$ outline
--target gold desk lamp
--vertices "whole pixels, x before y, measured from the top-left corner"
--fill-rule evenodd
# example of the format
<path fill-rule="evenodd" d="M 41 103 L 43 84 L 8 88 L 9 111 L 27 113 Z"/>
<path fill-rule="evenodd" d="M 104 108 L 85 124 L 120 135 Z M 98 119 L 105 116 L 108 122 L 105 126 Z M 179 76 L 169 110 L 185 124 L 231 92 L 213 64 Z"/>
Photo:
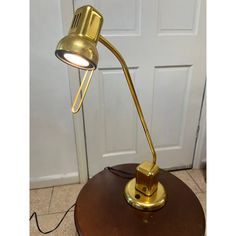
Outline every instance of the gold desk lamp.
<path fill-rule="evenodd" d="M 81 107 L 83 101 L 92 77 L 93 71 L 97 68 L 98 58 L 98 52 L 96 46 L 98 41 L 108 48 L 116 57 L 119 61 L 122 67 L 131 94 L 134 102 L 152 154 L 153 158 L 152 162 L 148 161 L 145 161 L 136 168 L 136 178 L 134 178 L 127 183 L 124 192 L 125 198 L 129 204 L 138 209 L 148 211 L 157 210 L 165 205 L 167 196 L 164 187 L 159 181 L 159 168 L 156 163 L 156 153 L 139 102 L 126 64 L 123 58 L 116 48 L 107 40 L 100 33 L 103 22 L 103 17 L 95 8 L 89 5 L 86 5 L 76 10 L 68 35 L 61 39 L 56 48 L 55 55 L 64 62 L 74 67 L 81 69 L 86 70 L 84 77 L 76 94 L 72 107 L 72 112 L 77 113 Z M 79 97 L 81 98 L 78 104 Z"/>

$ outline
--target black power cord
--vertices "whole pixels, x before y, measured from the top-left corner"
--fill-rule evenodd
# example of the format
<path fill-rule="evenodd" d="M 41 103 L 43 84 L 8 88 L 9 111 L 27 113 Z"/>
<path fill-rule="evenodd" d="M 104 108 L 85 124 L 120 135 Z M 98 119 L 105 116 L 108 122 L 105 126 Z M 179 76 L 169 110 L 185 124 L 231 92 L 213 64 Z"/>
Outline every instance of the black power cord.
<path fill-rule="evenodd" d="M 76 205 L 74 203 L 65 213 L 64 215 L 55 228 L 49 231 L 43 232 L 45 231 L 42 231 L 39 225 L 37 213 L 35 212 L 32 213 L 29 220 L 30 220 L 34 217 L 35 217 L 37 229 L 43 234 L 48 234 L 56 230 L 60 225 L 66 216 L 69 211 Z M 121 170 L 111 167 L 106 167 L 105 170 L 108 170 L 113 174 L 119 177 L 127 179 L 130 179 L 135 177 L 135 174 Z"/>
<path fill-rule="evenodd" d="M 29 220 L 30 220 L 34 217 L 35 217 L 36 223 L 36 225 L 39 231 L 43 234 L 48 234 L 56 230 L 60 225 L 64 219 L 67 214 L 70 210 L 71 209 L 76 205 L 74 203 L 65 213 L 64 215 L 55 228 L 49 231 L 43 232 L 40 227 L 38 221 L 37 213 L 35 212 L 33 212 Z"/>
<path fill-rule="evenodd" d="M 111 167 L 107 167 L 103 169 L 107 170 L 106 169 L 108 170 L 113 174 L 119 177 L 125 178 L 126 179 L 130 179 L 135 177 L 135 174 L 121 170 Z"/>

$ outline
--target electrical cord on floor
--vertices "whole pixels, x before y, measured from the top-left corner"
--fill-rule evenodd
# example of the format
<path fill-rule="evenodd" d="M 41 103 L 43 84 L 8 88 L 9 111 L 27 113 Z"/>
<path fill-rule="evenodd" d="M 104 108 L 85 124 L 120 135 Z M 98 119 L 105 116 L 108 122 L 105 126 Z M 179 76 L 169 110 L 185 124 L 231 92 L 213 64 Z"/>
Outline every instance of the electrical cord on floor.
<path fill-rule="evenodd" d="M 71 209 L 76 205 L 74 203 L 65 213 L 64 215 L 55 228 L 49 231 L 43 232 L 40 227 L 38 221 L 37 213 L 35 212 L 34 211 L 30 218 L 29 220 L 31 220 L 35 215 L 36 225 L 39 231 L 43 234 L 48 234 L 56 230 L 60 225 L 64 219 L 67 214 L 70 210 Z"/>
<path fill-rule="evenodd" d="M 31 221 L 32 218 L 35 217 L 37 229 L 43 234 L 48 234 L 56 230 L 60 225 L 66 216 L 69 211 L 76 205 L 74 203 L 65 213 L 64 215 L 55 228 L 49 231 L 43 232 L 45 231 L 42 231 L 39 225 L 37 213 L 35 212 L 32 213 L 29 220 Z M 127 179 L 130 179 L 135 177 L 135 174 L 121 170 L 111 167 L 106 167 L 105 170 L 108 170 L 113 174 L 119 177 Z"/>

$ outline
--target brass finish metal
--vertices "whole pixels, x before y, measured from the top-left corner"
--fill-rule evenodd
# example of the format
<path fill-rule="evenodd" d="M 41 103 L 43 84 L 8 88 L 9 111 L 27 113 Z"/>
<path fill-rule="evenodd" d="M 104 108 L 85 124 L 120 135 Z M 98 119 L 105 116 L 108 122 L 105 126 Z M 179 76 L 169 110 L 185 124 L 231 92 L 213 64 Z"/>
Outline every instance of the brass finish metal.
<path fill-rule="evenodd" d="M 101 14 L 93 7 L 89 5 L 87 5 L 77 9 L 74 15 L 74 19 L 73 19 L 71 27 L 69 31 L 69 34 L 74 34 L 80 36 L 81 36 L 85 39 L 91 40 L 92 42 L 97 43 L 99 37 L 103 22 L 103 18 Z"/>
<path fill-rule="evenodd" d="M 84 69 L 91 70 L 96 69 L 98 61 L 98 52 L 96 46 L 100 33 L 103 22 L 103 18 L 101 14 L 95 9 L 91 6 L 87 5 L 77 9 L 74 16 L 71 27 L 67 36 L 61 39 L 57 46 L 55 53 L 58 58 L 64 62 L 74 67 Z M 88 61 L 89 65 L 85 68 L 79 65 L 69 61 L 64 57 L 64 53 L 70 53 L 78 55 L 82 57 Z"/>
<path fill-rule="evenodd" d="M 159 169 L 157 165 L 153 165 L 151 162 L 145 161 L 139 165 L 136 170 L 136 189 L 141 192 L 145 195 L 147 196 L 151 196 L 157 189 L 159 173 Z"/>
<path fill-rule="evenodd" d="M 156 154 L 148 128 L 145 120 L 143 114 L 138 98 L 136 94 L 132 80 L 127 66 L 125 61 L 117 49 L 106 39 L 100 34 L 99 40 L 102 44 L 108 48 L 116 57 L 119 61 L 122 67 L 127 83 L 138 113 L 139 117 L 147 139 L 153 158 L 152 163 L 146 161 L 137 167 L 136 178 L 132 180 L 126 185 L 125 192 L 125 197 L 128 203 L 137 209 L 149 211 L 156 210 L 164 206 L 166 202 L 166 193 L 164 188 L 162 184 L 158 180 L 159 169 L 156 163 Z M 137 182 L 135 181 L 137 177 Z M 139 196 L 139 198 L 136 197 Z"/>
<path fill-rule="evenodd" d="M 94 70 L 90 71 L 89 73 L 88 69 L 85 73 L 80 86 L 78 90 L 74 99 L 74 101 L 71 109 L 73 114 L 77 113 L 80 109 L 81 107 L 85 96 L 91 80 Z M 78 99 L 81 94 L 81 99 L 77 107 L 76 106 Z M 87 78 L 87 83 L 86 83 L 84 91 L 82 91 L 84 84 L 84 83 Z M 87 74 L 90 73 L 89 75 Z"/>
<path fill-rule="evenodd" d="M 98 52 L 96 47 L 93 43 L 88 40 L 83 40 L 83 38 L 79 36 L 73 35 L 69 35 L 65 37 L 58 43 L 57 48 L 55 53 L 58 58 L 62 61 L 74 67 L 82 69 L 92 70 L 96 69 L 98 61 Z M 78 55 L 84 58 L 89 62 L 89 66 L 85 68 L 73 63 L 69 61 L 64 57 L 65 53 L 70 53 Z"/>
<path fill-rule="evenodd" d="M 116 57 L 119 61 L 121 65 L 130 91 L 136 107 L 141 123 L 143 128 L 149 145 L 153 158 L 153 165 L 157 164 L 156 163 L 156 154 L 148 128 L 145 120 L 143 114 L 138 98 L 136 94 L 132 80 L 127 66 L 125 61 L 117 49 L 106 39 L 101 35 L 99 37 L 99 41 L 111 51 Z"/>
<path fill-rule="evenodd" d="M 119 61 L 121 65 L 132 97 L 136 108 L 153 157 L 152 162 L 146 161 L 140 164 L 137 168 L 136 178 L 127 183 L 125 190 L 125 197 L 129 204 L 138 209 L 150 211 L 155 210 L 164 206 L 166 199 L 166 193 L 164 188 L 160 182 L 158 182 L 159 176 L 159 169 L 156 163 L 157 158 L 153 143 L 136 93 L 128 68 L 125 61 L 117 49 L 106 39 L 100 33 L 103 22 L 103 17 L 98 11 L 91 6 L 87 5 L 76 10 L 68 36 L 64 37 L 58 44 L 55 53 L 58 58 L 64 62 L 74 67 L 86 70 L 85 75 L 77 92 L 72 107 L 72 112 L 77 113 L 82 105 L 86 93 L 90 83 L 93 72 L 97 67 L 98 59 L 98 52 L 96 46 L 98 41 L 101 43 L 111 51 Z M 71 59 L 72 57 L 64 54 L 70 54 L 77 55 L 77 58 L 82 58 L 82 61 Z M 92 70 L 87 79 L 88 70 Z M 82 92 L 85 83 L 85 87 L 83 93 Z M 81 100 L 78 102 L 80 96 L 81 96 Z"/>
<path fill-rule="evenodd" d="M 136 185 L 136 178 L 131 179 L 126 185 L 124 194 L 127 201 L 130 205 L 137 209 L 147 211 L 153 211 L 159 209 L 165 205 L 167 198 L 167 196 L 165 190 L 163 186 L 160 182 L 158 182 L 157 191 L 154 192 L 151 196 L 147 196 L 138 191 L 135 187 Z"/>

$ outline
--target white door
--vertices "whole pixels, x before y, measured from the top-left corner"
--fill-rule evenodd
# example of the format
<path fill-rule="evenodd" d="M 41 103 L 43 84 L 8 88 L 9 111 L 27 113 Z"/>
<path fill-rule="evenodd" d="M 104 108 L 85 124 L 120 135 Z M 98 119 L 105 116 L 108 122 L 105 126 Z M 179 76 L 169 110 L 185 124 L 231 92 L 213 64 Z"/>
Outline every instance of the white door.
<path fill-rule="evenodd" d="M 129 68 L 157 153 L 158 163 L 161 168 L 179 168 L 192 166 L 196 135 L 205 79 L 205 0 L 199 0 L 116 0 L 104 1 L 98 0 L 88 1 L 78 0 L 74 2 L 76 8 L 89 3 L 104 15 L 104 24 L 102 30 L 102 34 L 117 47 L 125 59 Z M 98 43 L 99 57 L 98 69 L 94 75 L 84 103 L 84 112 L 89 174 L 92 176 L 107 166 L 123 163 L 138 162 L 152 158 L 149 148 L 123 74 L 121 67 L 115 57 L 102 45 Z"/>

